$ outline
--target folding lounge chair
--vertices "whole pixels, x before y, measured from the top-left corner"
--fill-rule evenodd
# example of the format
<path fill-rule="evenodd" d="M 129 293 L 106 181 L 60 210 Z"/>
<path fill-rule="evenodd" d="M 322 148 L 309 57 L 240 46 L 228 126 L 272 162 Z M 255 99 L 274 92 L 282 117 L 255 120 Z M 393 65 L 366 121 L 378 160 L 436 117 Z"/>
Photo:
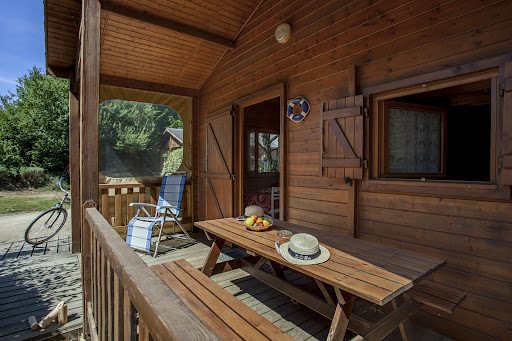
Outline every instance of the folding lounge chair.
<path fill-rule="evenodd" d="M 126 242 L 133 248 L 150 253 L 151 239 L 154 228 L 158 229 L 158 239 L 155 246 L 153 257 L 156 257 L 159 245 L 163 232 L 163 227 L 166 222 L 173 222 L 173 233 L 172 237 L 182 238 L 194 242 L 182 225 L 181 222 L 182 218 L 178 217 L 181 209 L 181 205 L 186 176 L 186 172 L 176 172 L 171 175 L 163 175 L 161 188 L 157 205 L 145 203 L 131 203 L 130 206 L 137 206 L 136 216 L 131 219 L 128 225 L 127 237 Z M 146 209 L 146 207 L 156 207 L 156 212 L 153 217 Z M 174 227 L 177 223 L 184 235 L 176 235 Z"/>

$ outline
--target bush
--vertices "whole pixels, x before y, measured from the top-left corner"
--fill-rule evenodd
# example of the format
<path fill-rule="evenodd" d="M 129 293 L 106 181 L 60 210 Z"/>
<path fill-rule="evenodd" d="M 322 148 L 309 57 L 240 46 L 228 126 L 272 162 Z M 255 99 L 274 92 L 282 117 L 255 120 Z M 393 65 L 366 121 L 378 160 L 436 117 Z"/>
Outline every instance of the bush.
<path fill-rule="evenodd" d="M 22 187 L 26 187 L 39 188 L 45 186 L 49 182 L 50 178 L 44 169 L 39 167 L 20 167 L 20 173 L 21 183 L 25 185 Z"/>
<path fill-rule="evenodd" d="M 183 148 L 179 148 L 166 155 L 165 158 L 162 171 L 162 176 L 166 173 L 172 173 L 178 170 L 182 163 L 183 159 Z"/>
<path fill-rule="evenodd" d="M 19 183 L 19 176 L 17 172 L 13 169 L 8 168 L 2 165 L 0 165 L 0 189 L 7 190 L 11 190 L 18 189 Z"/>

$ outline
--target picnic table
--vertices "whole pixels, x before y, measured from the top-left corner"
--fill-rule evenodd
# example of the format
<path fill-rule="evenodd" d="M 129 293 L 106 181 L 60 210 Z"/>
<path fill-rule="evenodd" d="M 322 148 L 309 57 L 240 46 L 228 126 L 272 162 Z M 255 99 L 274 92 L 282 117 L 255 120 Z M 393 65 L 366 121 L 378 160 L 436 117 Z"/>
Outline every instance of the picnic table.
<path fill-rule="evenodd" d="M 251 275 L 332 320 L 328 340 L 342 340 L 348 328 L 357 333 L 359 340 L 380 340 L 399 326 L 403 338 L 407 340 L 410 326 L 408 318 L 424 304 L 430 304 L 430 296 L 442 307 L 445 301 L 441 299 L 444 293 L 438 294 L 431 287 L 426 292 L 419 290 L 418 283 L 445 264 L 443 260 L 405 250 L 390 247 L 358 239 L 313 229 L 275 219 L 273 226 L 268 231 L 256 232 L 247 230 L 242 222 L 232 218 L 219 219 L 198 222 L 194 225 L 203 230 L 213 241 L 209 254 L 201 271 L 208 276 L 220 271 L 225 271 L 236 267 L 231 264 L 216 263 L 225 242 L 230 242 L 247 250 L 249 254 L 254 255 L 250 261 L 241 260 L 239 266 Z M 325 263 L 314 265 L 299 265 L 288 263 L 276 250 L 275 242 L 285 242 L 276 232 L 285 229 L 295 233 L 312 233 L 330 252 L 330 259 Z M 351 313 L 354 301 L 358 297 L 381 306 L 391 303 L 394 310 L 379 322 L 373 324 Z M 322 292 L 323 299 L 287 282 L 283 272 L 282 265 L 314 279 Z M 453 310 L 464 297 L 456 297 L 446 309 Z M 261 270 L 262 265 L 268 261 L 274 274 Z M 414 293 L 418 294 L 404 297 L 403 293 Z"/>

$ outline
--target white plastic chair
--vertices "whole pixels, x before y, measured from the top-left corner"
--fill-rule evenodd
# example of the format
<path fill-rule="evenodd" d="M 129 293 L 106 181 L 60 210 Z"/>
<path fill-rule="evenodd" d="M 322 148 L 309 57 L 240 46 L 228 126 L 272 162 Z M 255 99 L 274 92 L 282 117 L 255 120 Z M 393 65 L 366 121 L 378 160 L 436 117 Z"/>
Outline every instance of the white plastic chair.
<path fill-rule="evenodd" d="M 270 212 L 267 212 L 272 216 L 270 217 L 275 218 L 275 214 L 278 213 L 279 213 L 280 209 L 279 208 L 275 208 L 275 200 L 279 200 L 280 198 L 280 187 L 271 187 L 271 208 Z"/>
<path fill-rule="evenodd" d="M 157 205 L 145 203 L 130 203 L 130 206 L 138 207 L 135 216 L 129 221 L 126 242 L 133 248 L 150 253 L 151 239 L 154 227 L 158 229 L 158 236 L 153 257 L 156 257 L 159 245 L 163 232 L 163 227 L 166 222 L 173 222 L 173 232 L 172 237 L 184 238 L 192 242 L 194 242 L 181 223 L 182 218 L 179 216 L 185 183 L 186 175 L 186 171 L 176 172 L 171 175 L 163 175 L 161 188 Z M 146 207 L 156 207 L 156 212 L 153 217 L 146 209 Z M 184 235 L 176 235 L 174 227 L 177 223 Z"/>

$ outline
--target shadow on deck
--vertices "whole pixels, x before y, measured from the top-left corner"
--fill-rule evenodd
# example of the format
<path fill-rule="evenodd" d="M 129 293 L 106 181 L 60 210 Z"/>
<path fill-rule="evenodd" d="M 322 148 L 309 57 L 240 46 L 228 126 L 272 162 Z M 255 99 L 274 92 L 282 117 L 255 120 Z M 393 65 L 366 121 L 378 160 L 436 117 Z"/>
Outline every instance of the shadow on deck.
<path fill-rule="evenodd" d="M 70 241 L 68 237 L 59 238 L 36 247 L 22 242 L 16 242 L 0 245 L 0 340 L 56 340 L 63 339 L 67 336 L 76 337 L 82 327 L 82 294 L 79 256 L 70 252 Z M 54 308 L 62 299 L 68 306 L 68 323 L 62 326 L 54 322 L 44 330 L 33 331 L 29 328 L 28 317 L 34 315 L 38 321 Z"/>

